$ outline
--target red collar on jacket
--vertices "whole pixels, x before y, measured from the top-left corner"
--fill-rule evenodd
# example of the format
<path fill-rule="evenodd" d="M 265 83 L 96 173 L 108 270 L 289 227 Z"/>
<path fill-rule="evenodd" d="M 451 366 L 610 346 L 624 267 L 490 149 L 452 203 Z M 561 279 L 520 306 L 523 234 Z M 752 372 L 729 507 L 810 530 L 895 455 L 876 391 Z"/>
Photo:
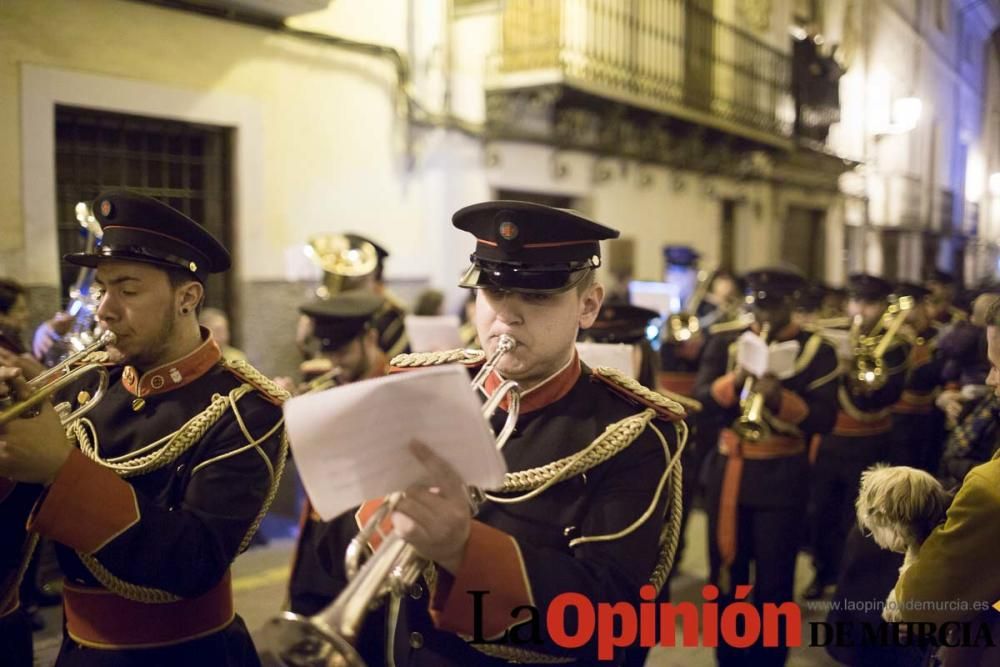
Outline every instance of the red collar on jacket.
<path fill-rule="evenodd" d="M 580 377 L 582 372 L 579 356 L 574 349 L 573 357 L 564 367 L 536 386 L 522 393 L 519 410 L 519 414 L 531 412 L 547 406 L 559 400 L 567 394 Z M 498 387 L 505 381 L 495 370 L 487 377 L 484 387 L 487 395 L 492 396 Z M 501 409 L 507 410 L 508 402 L 506 398 L 500 404 Z"/>
<path fill-rule="evenodd" d="M 122 376 L 122 384 L 128 392 L 138 397 L 146 397 L 166 393 L 183 387 L 204 375 L 219 362 L 222 356 L 220 348 L 209 333 L 202 343 L 194 351 L 179 359 L 152 369 L 140 375 L 136 368 L 130 365 L 125 367 Z"/>

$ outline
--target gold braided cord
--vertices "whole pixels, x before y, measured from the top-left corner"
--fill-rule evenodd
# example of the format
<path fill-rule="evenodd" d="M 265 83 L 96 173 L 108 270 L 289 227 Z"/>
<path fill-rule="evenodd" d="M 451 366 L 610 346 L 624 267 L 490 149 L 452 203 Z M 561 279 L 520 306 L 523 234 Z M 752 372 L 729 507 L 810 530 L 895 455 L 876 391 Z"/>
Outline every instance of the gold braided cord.
<path fill-rule="evenodd" d="M 613 368 L 601 366 L 592 369 L 592 373 L 607 380 L 633 394 L 642 400 L 674 415 L 685 417 L 688 410 L 695 412 L 701 411 L 702 406 L 699 401 L 673 393 L 667 395 L 661 392 L 651 390 L 632 378 Z"/>
<path fill-rule="evenodd" d="M 244 536 L 238 549 L 237 554 L 244 552 L 248 547 L 270 507 L 276 495 L 288 456 L 288 443 L 287 432 L 283 431 L 279 446 L 277 469 L 273 472 L 268 493 L 255 519 Z M 266 455 L 257 447 L 266 460 Z"/>
<path fill-rule="evenodd" d="M 423 367 L 454 363 L 475 364 L 485 359 L 485 352 L 481 350 L 460 349 L 441 351 L 400 354 L 393 357 L 390 363 L 391 366 L 401 368 Z"/>
<path fill-rule="evenodd" d="M 636 530 L 652 516 L 659 502 L 660 497 L 673 469 L 680 467 L 680 458 L 679 453 L 672 457 L 666 439 L 660 430 L 649 424 L 660 441 L 667 463 L 664 471 L 658 483 L 652 499 L 646 510 L 633 522 L 621 530 L 614 533 L 590 536 L 582 536 L 568 542 L 571 548 L 587 543 L 613 541 L 624 538 Z"/>
<path fill-rule="evenodd" d="M 667 520 L 660 537 L 660 551 L 658 561 L 650 577 L 650 581 L 658 593 L 665 584 L 673 567 L 678 546 L 681 535 L 683 502 L 682 497 L 682 466 L 679 462 L 682 453 L 688 442 L 689 430 L 686 424 L 680 421 L 674 425 L 678 440 L 677 450 L 671 461 L 670 494 Z M 671 456 L 668 449 L 666 456 Z M 678 462 L 675 466 L 674 461 Z"/>
<path fill-rule="evenodd" d="M 123 478 L 149 473 L 169 465 L 199 441 L 210 428 L 242 397 L 254 389 L 250 384 L 243 384 L 229 392 L 227 396 L 216 394 L 207 408 L 192 418 L 176 431 L 143 448 L 119 457 L 104 459 L 100 456 L 98 436 L 92 422 L 85 418 L 79 420 L 73 424 L 72 430 L 82 452 L 91 459 L 105 467 L 113 470 Z"/>
<path fill-rule="evenodd" d="M 247 381 L 257 389 L 281 403 L 290 398 L 291 394 L 267 376 L 262 373 L 248 362 L 244 360 L 224 360 L 221 361 L 222 365 Z"/>
<path fill-rule="evenodd" d="M 508 498 L 485 494 L 489 500 L 503 504 L 512 504 L 527 501 L 537 496 L 558 482 L 588 471 L 615 456 L 636 440 L 657 413 L 651 407 L 642 412 L 625 418 L 606 427 L 603 433 L 583 449 L 571 455 L 542 466 L 512 473 L 505 474 L 503 487 L 499 491 L 506 493 L 525 491 L 524 495 Z"/>
<path fill-rule="evenodd" d="M 72 425 L 71 432 L 76 438 L 83 453 L 99 464 L 113 470 L 121 477 L 126 478 L 149 473 L 168 465 L 197 443 L 204 435 L 228 410 L 232 410 L 243 434 L 249 440 L 246 446 L 239 448 L 241 452 L 254 447 L 265 460 L 270 479 L 269 488 L 261 507 L 242 539 L 237 552 L 242 553 L 248 546 L 276 495 L 287 457 L 288 445 L 287 435 L 283 430 L 280 442 L 276 469 L 272 466 L 268 457 L 260 448 L 260 444 L 268 439 L 278 428 L 283 427 L 283 419 L 260 438 L 255 439 L 249 434 L 236 403 L 245 395 L 259 389 L 279 398 L 288 394 L 275 385 L 273 394 L 267 384 L 274 384 L 268 380 L 255 386 L 243 383 L 224 396 L 216 394 L 207 408 L 187 422 L 181 428 L 150 445 L 123 456 L 105 460 L 100 457 L 96 430 L 90 420 L 82 419 Z M 111 572 L 92 555 L 77 552 L 78 557 L 96 579 L 108 590 L 126 599 L 151 604 L 162 604 L 178 601 L 181 597 L 164 590 L 135 584 L 124 580 Z M 234 362 L 240 367 L 237 372 L 252 382 L 258 382 L 260 373 L 244 362 Z M 220 460 L 228 456 L 222 455 L 212 460 Z"/>
<path fill-rule="evenodd" d="M 657 504 L 665 482 L 669 476 L 670 496 L 668 502 L 668 517 L 660 536 L 657 561 L 649 580 L 658 593 L 665 584 L 674 562 L 679 542 L 682 516 L 682 468 L 680 462 L 681 454 L 687 443 L 689 429 L 683 421 L 674 423 L 677 440 L 677 452 L 671 455 L 668 442 L 656 426 L 647 420 L 659 438 L 668 462 L 650 508 L 630 527 L 614 536 L 600 536 L 588 538 L 579 538 L 570 542 L 571 547 L 587 541 L 618 539 L 632 532 L 649 517 Z M 544 664 L 567 664 L 577 661 L 572 657 L 554 656 L 507 645 L 471 644 L 475 649 L 483 654 L 513 662 Z M 612 425 L 605 432 L 598 441 L 617 425 Z M 654 413 L 650 408 L 642 414 Z"/>
<path fill-rule="evenodd" d="M 110 571 L 92 555 L 76 552 L 79 558 L 99 583 L 108 590 L 121 597 L 131 600 L 149 604 L 163 604 L 178 601 L 181 597 L 161 589 L 142 586 L 125 581 Z"/>

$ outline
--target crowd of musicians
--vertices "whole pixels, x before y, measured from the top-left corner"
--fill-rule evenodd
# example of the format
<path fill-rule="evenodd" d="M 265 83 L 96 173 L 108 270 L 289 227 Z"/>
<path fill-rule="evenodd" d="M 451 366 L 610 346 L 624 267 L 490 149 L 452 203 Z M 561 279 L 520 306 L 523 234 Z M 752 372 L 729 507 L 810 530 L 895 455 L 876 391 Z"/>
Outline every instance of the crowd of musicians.
<path fill-rule="evenodd" d="M 1000 289 L 965 290 L 939 270 L 924 283 L 891 283 L 868 273 L 851 275 L 842 289 L 809 282 L 792 266 L 764 267 L 739 276 L 723 271 L 704 272 L 691 300 L 670 317 L 630 304 L 627 290 L 606 290 L 597 278 L 603 242 L 619 232 L 570 211 L 524 202 L 488 201 L 455 211 L 453 225 L 470 236 L 471 263 L 459 284 L 470 291 L 462 330 L 467 348 L 433 353 L 410 352 L 401 307 L 381 281 L 388 251 L 363 235 L 336 235 L 312 247 L 327 275 L 315 298 L 301 304 L 298 330 L 289 332 L 302 354 L 300 377 L 268 379 L 230 345 L 221 313 L 203 307 L 206 278 L 230 269 L 230 252 L 195 221 L 157 200 L 123 189 L 100 194 L 87 209 L 101 229 L 101 242 L 63 259 L 87 272 L 93 287 L 93 322 L 106 337 L 79 343 L 75 317 L 58 314 L 29 337 L 27 291 L 12 279 L 0 279 L 0 650 L 3 665 L 32 665 L 32 619 L 40 594 L 36 564 L 39 543 L 53 546 L 62 572 L 63 640 L 56 665 L 66 666 L 326 664 L 333 646 L 257 646 L 233 606 L 230 565 L 256 538 L 290 456 L 281 405 L 292 395 L 448 363 L 463 364 L 486 399 L 516 380 L 521 399 L 503 398 L 490 421 L 495 433 L 515 419 L 501 451 L 509 471 L 501 488 L 471 492 L 431 443 L 412 442 L 407 451 L 421 479 L 391 500 L 373 499 L 327 522 L 304 501 L 285 608 L 303 623 L 327 613 L 351 583 L 344 555 L 369 517 L 387 515 L 365 546 L 376 555 L 390 533 L 404 540 L 418 565 L 412 584 L 374 601 L 346 651 L 370 665 L 596 664 L 595 642 L 567 650 L 523 614 L 569 591 L 598 602 L 636 604 L 646 583 L 666 602 L 681 549 L 705 549 L 721 606 L 735 601 L 737 588 L 750 584 L 753 605 L 801 600 L 882 601 L 891 593 L 909 600 L 1000 599 L 1000 571 L 991 556 L 1000 540 L 996 362 L 1000 360 Z M 875 464 L 906 466 L 932 474 L 957 495 L 947 522 L 928 537 L 922 555 L 897 583 L 904 555 L 880 548 L 858 526 L 855 507 L 861 475 Z M 844 665 L 930 665 L 935 647 L 830 646 L 827 651 Z M 588 367 L 577 352 L 577 341 L 632 345 L 633 372 Z M 784 665 L 789 649 L 757 643 L 747 649 L 717 648 L 719 665 Z M 786 368 L 752 374 L 745 353 L 747 337 L 795 351 Z M 974 621 L 980 613 L 916 606 L 903 612 L 903 621 Z M 831 604 L 829 622 L 879 625 L 882 610 Z M 707 544 L 682 540 L 688 514 L 700 505 L 708 516 Z M 86 375 L 49 393 L 50 382 L 72 368 L 106 374 L 107 389 L 95 390 Z M 811 557 L 813 578 L 805 590 L 795 588 L 799 552 Z M 636 646 L 620 650 L 612 664 L 642 665 L 647 651 Z M 671 260 L 695 269 L 696 253 L 675 247 Z M 54 375 L 45 369 L 80 348 Z"/>

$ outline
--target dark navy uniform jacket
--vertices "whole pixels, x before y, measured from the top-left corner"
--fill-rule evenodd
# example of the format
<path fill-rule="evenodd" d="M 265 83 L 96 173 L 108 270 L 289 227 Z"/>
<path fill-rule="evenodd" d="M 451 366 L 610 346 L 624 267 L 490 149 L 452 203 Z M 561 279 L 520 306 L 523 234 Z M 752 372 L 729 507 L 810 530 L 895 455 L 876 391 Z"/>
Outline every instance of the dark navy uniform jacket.
<path fill-rule="evenodd" d="M 66 577 L 66 639 L 57 665 L 257 664 L 255 652 L 241 620 L 233 613 L 229 566 L 249 541 L 271 499 L 283 467 L 286 449 L 281 408 L 283 393 L 246 364 L 224 362 L 216 343 L 208 337 L 198 349 L 176 362 L 140 374 L 131 366 L 111 368 L 108 395 L 84 418 L 76 432 L 81 441 L 35 508 L 28 528 L 56 542 L 59 560 Z"/>
<path fill-rule="evenodd" d="M 559 593 L 577 592 L 593 602 L 624 601 L 639 604 L 639 587 L 649 582 L 660 557 L 660 543 L 670 491 L 668 463 L 677 449 L 684 409 L 670 401 L 655 405 L 601 377 L 574 358 L 565 369 L 523 395 L 517 429 L 502 450 L 510 473 L 543 467 L 580 452 L 618 421 L 638 415 L 637 436 L 628 446 L 609 459 L 580 474 L 571 475 L 529 500 L 507 504 L 487 499 L 475 518 L 462 566 L 454 576 L 436 567 L 405 599 L 369 616 L 360 648 L 369 665 L 389 664 L 385 645 L 390 644 L 395 665 L 493 665 L 515 660 L 528 664 L 552 656 L 574 657 L 583 665 L 596 658 L 594 641 L 574 651 L 556 647 L 545 631 L 545 614 L 549 604 Z M 521 604 L 538 607 L 541 643 L 482 645 L 477 648 L 465 640 L 475 634 L 473 597 L 468 591 L 490 591 L 482 599 L 482 637 L 496 637 L 528 617 L 523 614 L 515 620 L 510 613 Z M 350 516 L 330 522 L 325 561 L 333 574 L 343 579 L 344 542 L 358 530 Z M 493 418 L 493 430 L 498 433 L 507 415 L 501 409 Z M 500 380 L 494 373 L 485 386 L 488 392 L 495 390 Z M 499 498 L 516 498 L 521 492 L 497 493 Z M 531 633 L 523 626 L 513 631 L 525 637 Z M 613 536 L 605 541 L 588 541 L 597 536 Z"/>

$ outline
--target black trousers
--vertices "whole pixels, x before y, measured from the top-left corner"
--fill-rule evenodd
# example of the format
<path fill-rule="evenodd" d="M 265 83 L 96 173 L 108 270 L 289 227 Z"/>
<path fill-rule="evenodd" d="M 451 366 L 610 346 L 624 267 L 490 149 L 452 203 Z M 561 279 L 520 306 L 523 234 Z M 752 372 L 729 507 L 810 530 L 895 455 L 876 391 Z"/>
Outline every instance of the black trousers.
<path fill-rule="evenodd" d="M 887 458 L 890 436 L 888 432 L 880 435 L 857 437 L 829 435 L 824 437 L 812 472 L 811 485 L 811 503 L 813 514 L 809 520 L 810 539 L 817 578 L 825 584 L 835 584 L 842 561 L 844 546 L 849 532 L 856 521 L 855 503 L 859 489 L 861 473 L 870 466 Z"/>
<path fill-rule="evenodd" d="M 832 624 L 851 624 L 851 637 L 858 638 L 864 637 L 864 623 L 876 630 L 882 621 L 880 609 L 864 609 L 859 603 L 883 601 L 894 586 L 898 577 L 898 570 L 903 561 L 903 555 L 882 549 L 869 537 L 864 536 L 856 525 L 850 531 L 847 538 L 843 564 L 826 621 Z M 843 664 L 858 667 L 922 667 L 927 652 L 919 647 L 885 646 L 855 640 L 851 646 L 828 646 L 826 650 L 834 658 Z M 848 600 L 856 603 L 848 610 Z"/>
<path fill-rule="evenodd" d="M 33 649 L 32 630 L 29 619 L 23 609 L 18 609 L 0 618 L 0 664 L 7 665 L 11 667 L 33 667 Z"/>
<path fill-rule="evenodd" d="M 736 556 L 728 574 L 731 592 L 738 585 L 753 585 L 750 601 L 760 610 L 764 603 L 778 603 L 793 601 L 794 595 L 795 563 L 802 530 L 802 507 L 753 508 L 741 505 L 738 510 L 738 531 Z M 748 649 L 737 649 L 721 645 L 715 650 L 718 664 L 724 667 L 745 665 L 749 667 L 783 666 L 787 658 L 788 649 L 784 647 L 766 648 L 760 642 Z M 712 583 L 718 584 L 722 575 L 721 559 L 715 537 L 718 524 L 717 511 L 709 511 L 709 552 Z M 733 599 L 719 596 L 719 612 L 721 617 L 723 605 Z M 784 643 L 785 632 L 783 627 L 778 637 Z M 717 501 L 710 503 L 712 510 L 716 510 Z"/>

